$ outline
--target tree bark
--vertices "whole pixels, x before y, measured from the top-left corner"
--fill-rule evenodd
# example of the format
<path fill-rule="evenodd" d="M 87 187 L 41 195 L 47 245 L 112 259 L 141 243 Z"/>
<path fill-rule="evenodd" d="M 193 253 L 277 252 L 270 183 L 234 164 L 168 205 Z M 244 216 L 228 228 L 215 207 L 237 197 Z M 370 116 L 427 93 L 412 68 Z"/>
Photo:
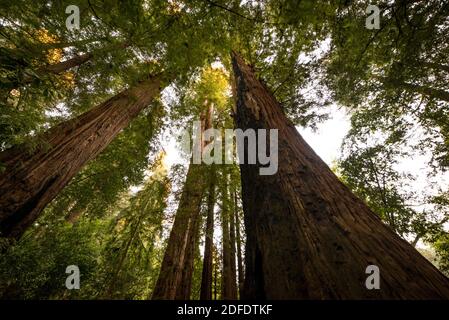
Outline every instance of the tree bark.
<path fill-rule="evenodd" d="M 49 130 L 40 137 L 45 144 L 29 154 L 23 144 L 0 153 L 0 161 L 6 168 L 0 176 L 0 232 L 2 236 L 19 238 L 24 232 L 37 218 L 46 205 L 57 195 L 88 161 L 96 157 L 114 138 L 133 119 L 146 107 L 160 91 L 161 76 L 152 76 L 129 89 L 123 91 L 110 99 L 78 117 L 64 122 Z"/>
<path fill-rule="evenodd" d="M 244 288 L 241 298 L 248 299 L 436 299 L 449 298 L 449 280 L 410 245 L 396 234 L 340 181 L 329 168 L 315 153 L 299 134 L 294 125 L 286 118 L 279 104 L 263 83 L 256 78 L 253 71 L 236 53 L 231 53 L 236 86 L 237 100 L 236 127 L 243 129 L 278 129 L 278 172 L 273 175 L 259 175 L 260 163 L 253 165 L 241 164 L 242 195 L 247 237 L 246 248 L 246 268 Z M 365 283 L 369 274 L 364 273 L 369 265 L 377 265 L 380 271 L 380 289 L 368 290 Z"/>
<path fill-rule="evenodd" d="M 228 177 L 225 170 L 224 175 L 224 185 L 222 193 L 222 260 L 223 258 L 222 276 L 221 299 L 226 300 L 235 300 L 237 297 L 236 291 L 235 270 L 234 266 L 234 273 L 233 275 L 232 260 L 232 254 L 230 234 L 230 203 L 228 185 Z"/>
<path fill-rule="evenodd" d="M 203 164 L 196 164 L 190 163 L 181 197 L 162 263 L 160 272 L 152 296 L 153 301 L 157 299 L 170 300 L 175 299 L 186 300 L 190 299 L 191 283 L 193 268 L 194 253 L 198 231 L 198 225 L 200 217 L 200 211 L 201 203 L 206 186 L 205 168 Z M 212 114 L 212 105 L 208 105 L 206 112 L 206 116 L 201 116 L 202 128 L 202 132 L 207 129 L 211 122 L 209 118 Z M 200 147 L 202 152 L 204 146 L 204 141 L 203 139 Z"/>
<path fill-rule="evenodd" d="M 191 298 L 192 281 L 194 269 L 195 254 L 199 248 L 198 246 L 199 236 L 199 227 L 201 224 L 201 216 L 200 212 L 201 208 L 201 200 L 200 205 L 198 209 L 198 214 L 194 219 L 194 223 L 193 228 L 191 233 L 190 231 L 187 241 L 185 262 L 185 266 L 182 270 L 181 279 L 177 288 L 176 293 L 175 299 L 180 300 L 190 300 Z"/>
<path fill-rule="evenodd" d="M 236 237 L 237 253 L 238 275 L 238 286 L 239 298 L 241 295 L 243 286 L 244 278 L 243 262 L 242 255 L 241 245 L 240 226 L 240 221 L 238 211 L 237 193 L 235 191 L 234 195 L 235 217 Z"/>
<path fill-rule="evenodd" d="M 230 213 L 230 222 L 229 226 L 230 232 L 230 258 L 231 278 L 231 293 L 232 299 L 237 300 L 237 281 L 236 258 L 236 241 L 235 224 L 235 220 L 236 208 L 234 205 L 234 193 L 229 194 L 232 198 L 231 200 L 233 204 L 232 209 L 229 213 Z"/>
<path fill-rule="evenodd" d="M 215 173 L 213 167 L 211 170 L 211 181 L 209 185 L 209 189 L 207 205 L 207 219 L 206 223 L 205 244 L 203 263 L 200 300 L 212 300 L 212 288 L 213 254 L 213 246 L 214 224 L 214 217 L 215 195 Z"/>
<path fill-rule="evenodd" d="M 214 280 L 214 300 L 217 300 L 218 298 L 218 273 L 219 259 L 217 259 L 218 253 L 218 252 L 217 248 L 213 245 L 213 249 L 212 252 L 213 258 Z M 215 264 L 214 262 L 215 260 Z"/>
<path fill-rule="evenodd" d="M 72 68 L 83 64 L 90 60 L 93 56 L 91 53 L 86 53 L 61 62 L 55 64 L 49 65 L 40 69 L 41 72 L 47 72 L 55 74 L 59 74 Z"/>

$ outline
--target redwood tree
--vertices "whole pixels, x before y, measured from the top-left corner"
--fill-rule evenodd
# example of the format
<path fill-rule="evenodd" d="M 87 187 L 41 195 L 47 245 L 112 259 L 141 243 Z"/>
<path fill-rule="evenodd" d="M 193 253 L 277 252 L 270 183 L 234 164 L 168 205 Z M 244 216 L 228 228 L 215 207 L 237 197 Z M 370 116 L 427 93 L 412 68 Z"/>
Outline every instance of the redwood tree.
<path fill-rule="evenodd" d="M 236 240 L 237 254 L 238 276 L 238 288 L 239 296 L 241 296 L 243 285 L 244 276 L 242 275 L 244 274 L 243 269 L 243 262 L 241 244 L 240 225 L 240 221 L 238 207 L 237 194 L 238 193 L 234 192 L 234 216 L 235 220 Z"/>
<path fill-rule="evenodd" d="M 189 167 L 172 228 L 168 241 L 161 267 L 159 276 L 152 294 L 152 299 L 175 299 L 186 300 L 190 299 L 191 287 L 191 283 L 193 271 L 194 254 L 197 243 L 201 204 L 207 185 L 207 178 L 205 172 L 206 167 L 202 164 L 195 164 L 191 163 Z M 208 109 L 201 115 L 201 127 L 202 133 L 211 126 L 212 122 L 213 105 L 206 102 Z M 205 145 L 202 137 L 202 141 L 199 147 L 202 151 Z"/>
<path fill-rule="evenodd" d="M 211 180 L 209 186 L 207 204 L 207 215 L 205 237 L 205 243 L 202 274 L 201 282 L 200 299 L 203 300 L 212 300 L 212 285 L 213 251 L 214 220 L 215 192 L 215 175 L 214 166 L 212 166 L 211 171 Z"/>
<path fill-rule="evenodd" d="M 131 88 L 125 90 L 89 111 L 73 119 L 64 122 L 50 129 L 40 137 L 43 142 L 35 151 L 29 152 L 25 145 L 19 145 L 0 153 L 0 162 L 5 168 L 0 177 L 0 236 L 19 238 L 24 232 L 37 218 L 46 205 L 57 195 L 88 161 L 96 157 L 132 119 L 136 117 L 160 92 L 162 75 L 148 77 Z"/>
<path fill-rule="evenodd" d="M 233 253 L 232 246 L 230 221 L 231 217 L 231 201 L 229 193 L 227 172 L 224 169 L 224 186 L 222 192 L 222 208 L 221 212 L 222 218 L 222 259 L 223 263 L 222 272 L 222 277 L 221 298 L 224 300 L 233 300 L 237 299 L 235 260 L 235 245 Z M 234 253 L 234 259 L 232 256 Z M 232 265 L 234 262 L 234 268 Z"/>
<path fill-rule="evenodd" d="M 242 298 L 277 299 L 432 299 L 449 298 L 449 280 L 409 244 L 396 234 L 340 181 L 304 140 L 283 112 L 281 107 L 264 84 L 255 77 L 253 70 L 235 53 L 231 53 L 236 87 L 237 104 L 235 121 L 238 129 L 278 129 L 278 172 L 273 175 L 259 175 L 260 164 L 251 165 L 241 164 L 242 197 L 247 237 L 246 248 L 246 272 Z M 367 278 L 366 269 L 369 265 L 377 265 L 380 271 L 380 289 L 368 290 L 365 284 Z"/>

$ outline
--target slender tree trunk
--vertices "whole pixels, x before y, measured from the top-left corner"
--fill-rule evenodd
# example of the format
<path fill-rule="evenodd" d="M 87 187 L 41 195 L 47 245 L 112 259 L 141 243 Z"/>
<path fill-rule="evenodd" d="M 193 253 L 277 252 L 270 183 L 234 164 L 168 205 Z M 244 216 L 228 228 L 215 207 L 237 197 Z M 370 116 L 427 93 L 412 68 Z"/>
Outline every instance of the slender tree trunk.
<path fill-rule="evenodd" d="M 230 232 L 230 257 L 231 279 L 231 293 L 232 299 L 236 300 L 238 295 L 237 294 L 237 281 L 236 258 L 236 243 L 235 222 L 235 218 L 236 208 L 234 205 L 233 197 L 234 193 L 231 193 L 232 200 L 231 200 L 233 204 L 232 209 L 229 213 L 230 213 L 230 222 L 229 226 Z"/>
<path fill-rule="evenodd" d="M 216 247 L 214 245 L 213 247 L 213 252 L 212 250 L 213 257 L 215 257 L 213 264 L 214 268 L 214 300 L 217 300 L 218 296 L 218 268 L 219 262 L 218 264 L 219 259 L 217 259 L 218 252 Z"/>
<path fill-rule="evenodd" d="M 200 300 L 212 300 L 212 285 L 213 251 L 214 220 L 215 192 L 215 175 L 214 168 L 211 168 L 211 181 L 209 185 L 208 197 L 207 206 L 207 219 L 206 223 L 205 244 L 203 263 Z"/>
<path fill-rule="evenodd" d="M 200 218 L 200 208 L 206 186 L 205 167 L 201 164 L 190 164 L 187 174 L 186 179 L 181 197 L 162 263 L 160 273 L 152 295 L 152 299 L 180 299 L 185 300 L 190 299 L 191 280 L 193 272 L 193 265 L 195 241 L 198 231 L 198 221 Z M 209 118 L 212 114 L 212 107 L 210 104 L 205 116 L 202 116 L 202 132 L 210 126 L 211 122 Z M 204 140 L 200 147 L 202 151 L 204 147 Z"/>
<path fill-rule="evenodd" d="M 46 132 L 41 137 L 44 144 L 35 151 L 30 153 L 23 144 L 0 153 L 0 163 L 6 167 L 0 177 L 0 232 L 2 236 L 19 238 L 30 225 L 34 222 L 45 207 L 66 185 L 80 170 L 88 161 L 96 157 L 114 138 L 133 119 L 160 93 L 161 76 L 153 76 L 124 91 L 89 111 L 78 117 L 62 123 Z"/>
<path fill-rule="evenodd" d="M 259 165 L 241 164 L 242 195 L 247 237 L 246 248 L 246 268 L 243 298 L 280 299 L 432 299 L 449 298 L 449 280 L 410 245 L 396 234 L 340 181 L 302 138 L 292 123 L 287 119 L 278 103 L 262 82 L 257 79 L 252 71 L 237 54 L 233 53 L 232 58 L 236 86 L 237 100 L 236 127 L 243 129 L 278 129 L 278 172 L 273 175 L 259 175 Z M 370 264 L 378 266 L 380 273 L 380 289 L 367 290 L 366 283 L 372 283 L 365 271 Z"/>
<path fill-rule="evenodd" d="M 72 68 L 83 64 L 90 60 L 93 56 L 91 53 L 86 53 L 69 59 L 55 64 L 49 65 L 40 69 L 41 72 L 47 72 L 57 74 L 59 74 Z"/>
<path fill-rule="evenodd" d="M 118 277 L 123 267 L 124 262 L 128 255 L 129 249 L 136 236 L 137 232 L 139 229 L 142 219 L 142 215 L 140 215 L 131 233 L 129 238 L 127 239 L 126 244 L 121 253 L 120 251 L 120 256 L 114 267 L 110 282 L 105 294 L 105 298 L 112 298 L 114 293 L 115 288 Z"/>
<path fill-rule="evenodd" d="M 237 298 L 236 289 L 235 272 L 233 276 L 232 261 L 232 254 L 230 234 L 230 203 L 228 185 L 228 177 L 226 173 L 225 173 L 224 180 L 225 180 L 223 189 L 222 194 L 222 256 L 223 262 L 222 275 L 222 279 L 221 298 L 224 300 L 232 300 Z"/>
<path fill-rule="evenodd" d="M 236 237 L 237 253 L 238 275 L 238 288 L 239 296 L 240 298 L 243 286 L 244 277 L 242 253 L 241 246 L 240 225 L 240 221 L 238 211 L 237 193 L 235 191 L 234 195 L 235 217 Z"/>
<path fill-rule="evenodd" d="M 54 64 L 46 66 L 41 68 L 38 72 L 42 73 L 49 72 L 47 73 L 59 74 L 70 69 L 81 65 L 85 63 L 93 58 L 93 54 L 88 52 L 84 54 L 76 56 L 67 60 Z M 126 49 L 131 44 L 128 42 L 122 42 L 111 47 L 111 50 L 117 50 Z"/>

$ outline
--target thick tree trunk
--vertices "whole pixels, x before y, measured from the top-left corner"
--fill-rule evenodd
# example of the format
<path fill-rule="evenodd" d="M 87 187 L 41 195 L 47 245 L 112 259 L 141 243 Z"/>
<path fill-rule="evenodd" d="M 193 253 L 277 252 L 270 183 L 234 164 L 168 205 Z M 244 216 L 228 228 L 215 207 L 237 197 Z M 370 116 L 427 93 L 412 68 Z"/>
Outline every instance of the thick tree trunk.
<path fill-rule="evenodd" d="M 201 286 L 200 300 L 212 300 L 212 285 L 213 251 L 214 220 L 215 192 L 215 173 L 213 167 L 211 170 L 211 181 L 209 185 L 207 205 L 207 216 L 205 238 L 205 245 L 203 263 Z"/>
<path fill-rule="evenodd" d="M 223 261 L 222 274 L 222 278 L 221 299 L 226 300 L 235 300 L 237 297 L 236 289 L 235 268 L 236 267 L 232 268 L 232 254 L 230 234 L 230 203 L 228 185 L 228 178 L 225 172 L 224 180 L 225 179 L 222 195 L 222 257 Z"/>
<path fill-rule="evenodd" d="M 239 56 L 233 53 L 232 58 L 236 85 L 237 103 L 236 126 L 242 129 L 278 129 L 279 164 L 277 173 L 273 175 L 259 175 L 259 165 L 241 165 L 242 195 L 247 237 L 246 248 L 246 268 L 243 298 L 280 299 L 428 299 L 449 298 L 449 280 L 410 245 L 396 234 L 340 181 L 302 138 L 294 126 L 286 117 L 274 97 Z M 380 289 L 368 290 L 365 284 L 368 276 L 365 269 L 370 265 L 377 265 L 380 271 Z"/>
<path fill-rule="evenodd" d="M 142 81 L 132 88 L 124 91 L 89 111 L 78 117 L 62 123 L 43 134 L 41 138 L 45 144 L 30 154 L 23 145 L 18 146 L 0 153 L 0 161 L 6 168 L 0 176 L 0 232 L 2 236 L 19 238 L 29 225 L 33 223 L 47 204 L 51 201 L 80 170 L 88 161 L 96 157 L 114 138 L 134 118 L 159 94 L 161 85 L 160 76 L 154 76 Z"/>
<path fill-rule="evenodd" d="M 186 300 L 190 299 L 191 284 L 193 269 L 194 252 L 197 238 L 201 203 L 206 187 L 205 165 L 199 164 L 193 164 L 192 162 L 189 166 L 183 190 L 165 252 L 160 271 L 159 276 L 152 294 L 152 299 L 162 299 L 166 300 L 175 299 Z M 202 130 L 207 130 L 211 123 L 212 107 L 210 104 L 205 116 L 202 116 Z M 204 140 L 199 147 L 203 150 L 204 146 Z"/>
<path fill-rule="evenodd" d="M 175 299 L 180 300 L 190 300 L 191 298 L 192 281 L 194 269 L 195 254 L 196 254 L 198 249 L 199 233 L 200 235 L 199 228 L 201 224 L 201 215 L 199 211 L 194 220 L 193 232 L 190 232 L 187 241 L 185 261 L 185 265 L 182 270 L 181 279 L 177 288 L 176 293 Z M 201 203 L 200 201 L 200 206 L 198 210 L 200 211 Z"/>
<path fill-rule="evenodd" d="M 238 275 L 238 287 L 239 297 L 241 296 L 243 285 L 244 278 L 243 263 L 241 245 L 240 225 L 240 221 L 238 211 L 237 193 L 235 191 L 234 195 L 235 217 L 236 237 L 237 253 Z"/>
<path fill-rule="evenodd" d="M 183 291 L 183 297 L 180 296 L 181 291 L 180 287 L 191 287 L 184 282 L 192 280 L 182 276 L 186 269 L 191 267 L 190 260 L 194 258 L 190 253 L 194 245 L 192 241 L 197 230 L 197 221 L 199 217 L 200 208 L 205 184 L 202 164 L 190 164 L 183 190 L 176 214 L 175 219 L 168 241 L 161 267 L 160 273 L 152 295 L 152 299 L 190 299 L 190 292 Z"/>

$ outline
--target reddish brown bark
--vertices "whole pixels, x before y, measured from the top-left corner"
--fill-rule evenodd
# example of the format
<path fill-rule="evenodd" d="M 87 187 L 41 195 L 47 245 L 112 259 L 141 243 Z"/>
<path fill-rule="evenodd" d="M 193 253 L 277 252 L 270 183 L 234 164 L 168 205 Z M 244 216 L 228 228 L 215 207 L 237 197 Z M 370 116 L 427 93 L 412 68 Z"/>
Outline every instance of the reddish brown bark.
<path fill-rule="evenodd" d="M 190 300 L 191 298 L 192 279 L 194 270 L 194 262 L 195 254 L 198 249 L 199 239 L 199 227 L 201 223 L 201 216 L 199 211 L 198 214 L 194 219 L 193 231 L 189 233 L 187 240 L 185 263 L 184 268 L 182 269 L 180 282 L 176 289 L 176 294 L 175 299 L 180 300 Z M 200 207 L 197 209 L 200 210 Z"/>
<path fill-rule="evenodd" d="M 33 223 L 47 204 L 51 201 L 80 170 L 88 161 L 96 157 L 132 119 L 136 117 L 142 109 L 146 107 L 160 91 L 160 75 L 149 78 L 126 90 L 78 117 L 62 123 L 43 134 L 40 138 L 45 142 L 43 146 L 31 153 L 26 150 L 25 146 L 21 145 L 0 153 L 0 162 L 7 168 L 0 176 L 0 231 L 2 236 L 19 238 L 29 225 Z"/>
<path fill-rule="evenodd" d="M 201 286 L 200 296 L 200 300 L 212 300 L 212 288 L 213 254 L 213 246 L 214 224 L 214 217 L 215 195 L 215 174 L 214 169 L 212 169 L 211 176 L 211 181 L 209 185 L 207 205 L 207 216 L 205 238 L 205 245 L 203 263 Z"/>
<path fill-rule="evenodd" d="M 233 300 L 237 299 L 236 281 L 235 274 L 235 257 L 234 260 L 234 268 L 232 268 L 232 254 L 230 232 L 230 218 L 231 212 L 229 195 L 228 184 L 228 177 L 225 172 L 223 179 L 224 179 L 224 185 L 222 193 L 222 257 L 223 261 L 222 274 L 222 279 L 221 298 L 224 300 Z"/>
<path fill-rule="evenodd" d="M 68 70 L 74 67 L 79 66 L 83 64 L 91 59 L 93 55 L 90 53 L 86 53 L 69 59 L 55 64 L 49 65 L 40 69 L 41 72 L 48 72 L 56 74 L 58 74 Z"/>
<path fill-rule="evenodd" d="M 212 256 L 213 254 L 213 264 L 214 274 L 213 278 L 214 284 L 214 300 L 217 300 L 218 298 L 218 287 L 219 285 L 218 280 L 219 274 L 218 270 L 219 264 L 218 260 L 219 261 L 217 248 L 213 245 Z"/>
<path fill-rule="evenodd" d="M 194 254 L 197 243 L 198 229 L 201 203 L 207 184 L 205 172 L 205 166 L 202 164 L 190 164 L 173 225 L 165 252 L 157 282 L 152 294 L 152 299 L 162 299 L 166 300 L 175 299 L 187 300 L 190 299 Z M 211 119 L 208 117 L 212 115 L 212 107 L 210 104 L 206 111 L 206 115 L 201 117 L 202 123 L 202 132 L 211 125 Z M 200 147 L 202 151 L 204 147 L 204 140 Z"/>
<path fill-rule="evenodd" d="M 232 209 L 229 213 L 230 222 L 229 226 L 230 232 L 230 238 L 229 236 L 230 244 L 230 263 L 231 283 L 232 281 L 231 290 L 231 295 L 233 300 L 237 299 L 237 284 L 236 286 L 237 281 L 236 258 L 236 245 L 235 222 L 235 211 L 236 209 L 233 202 L 233 198 L 234 194 L 232 192 L 231 196 L 231 200 L 233 204 Z"/>
<path fill-rule="evenodd" d="M 259 165 L 241 165 L 242 195 L 247 237 L 245 282 L 242 298 L 283 299 L 432 299 L 449 298 L 449 280 L 410 245 L 396 234 L 340 181 L 302 138 L 292 123 L 287 119 L 278 103 L 263 83 L 256 78 L 251 68 L 237 55 L 232 56 L 237 98 L 236 126 L 242 129 L 275 128 L 279 130 L 279 165 L 277 174 L 263 176 L 259 174 Z M 377 265 L 380 270 L 380 290 L 368 290 L 364 284 L 368 276 L 365 272 L 368 265 Z"/>
<path fill-rule="evenodd" d="M 243 286 L 244 276 L 242 253 L 241 247 L 240 222 L 238 207 L 237 197 L 237 193 L 235 191 L 234 193 L 235 222 L 236 234 L 237 258 L 238 272 L 238 288 L 239 296 L 240 298 Z"/>

